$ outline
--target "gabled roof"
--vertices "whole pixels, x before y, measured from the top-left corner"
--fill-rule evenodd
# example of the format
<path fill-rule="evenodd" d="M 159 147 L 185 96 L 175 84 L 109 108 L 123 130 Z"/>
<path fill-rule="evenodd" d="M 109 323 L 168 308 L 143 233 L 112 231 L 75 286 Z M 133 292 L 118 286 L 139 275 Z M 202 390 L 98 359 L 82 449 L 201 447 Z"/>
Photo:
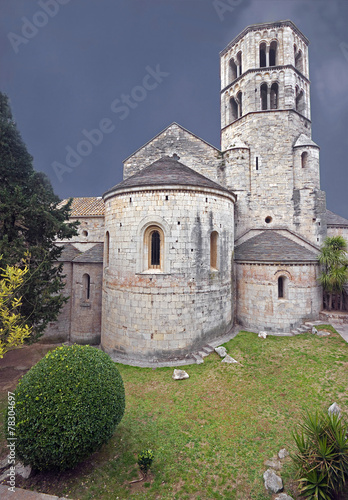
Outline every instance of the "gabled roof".
<path fill-rule="evenodd" d="M 73 198 L 70 217 L 104 216 L 104 209 L 105 211 L 104 202 L 102 197 L 76 197 L 78 198 Z M 70 199 L 64 199 L 59 203 L 58 208 L 59 208 L 66 204 Z"/>
<path fill-rule="evenodd" d="M 348 227 L 348 220 L 336 214 L 329 210 L 326 210 L 327 218 L 327 225 L 330 226 L 341 226 Z"/>
<path fill-rule="evenodd" d="M 72 244 L 70 243 L 65 243 L 63 247 L 62 253 L 58 259 L 58 261 L 63 262 L 69 262 L 73 261 L 81 252 Z"/>
<path fill-rule="evenodd" d="M 103 243 L 96 243 L 93 247 L 78 255 L 78 256 L 74 258 L 74 262 L 84 263 L 102 263 L 103 261 L 103 247 L 104 247 Z"/>
<path fill-rule="evenodd" d="M 144 148 L 158 137 L 166 132 L 171 128 L 173 127 L 177 127 L 181 129 L 185 132 L 198 139 L 213 149 L 220 152 L 220 150 L 206 141 L 190 131 L 179 124 L 175 122 L 170 123 L 167 127 L 157 134 L 143 145 L 136 150 L 124 160 L 122 161 L 125 162 L 138 152 Z"/>
<path fill-rule="evenodd" d="M 266 230 L 244 242 L 235 248 L 235 261 L 242 261 L 272 262 L 284 262 L 282 263 L 317 261 L 316 254 L 307 249 L 295 242 L 279 234 L 274 230 Z"/>
<path fill-rule="evenodd" d="M 300 134 L 300 135 L 293 146 L 294 148 L 296 147 L 311 146 L 320 149 L 318 145 L 309 137 L 304 134 Z"/>
<path fill-rule="evenodd" d="M 179 162 L 175 158 L 166 156 L 146 167 L 118 184 L 103 194 L 104 198 L 108 194 L 130 188 L 153 186 L 166 186 L 170 185 L 187 186 L 215 189 L 232 195 L 232 192 L 211 180 Z"/>

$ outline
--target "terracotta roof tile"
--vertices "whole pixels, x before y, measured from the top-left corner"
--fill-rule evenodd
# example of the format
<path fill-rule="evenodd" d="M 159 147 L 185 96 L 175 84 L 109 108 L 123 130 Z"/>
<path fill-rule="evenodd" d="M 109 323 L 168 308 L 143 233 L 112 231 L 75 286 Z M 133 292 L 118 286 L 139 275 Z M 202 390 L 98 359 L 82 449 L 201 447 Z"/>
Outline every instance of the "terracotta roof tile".
<path fill-rule="evenodd" d="M 71 217 L 94 216 L 104 216 L 105 208 L 103 199 L 100 197 L 78 197 L 73 199 L 71 207 Z M 68 202 L 68 199 L 63 199 L 58 206 L 59 207 L 63 206 L 64 204 Z"/>

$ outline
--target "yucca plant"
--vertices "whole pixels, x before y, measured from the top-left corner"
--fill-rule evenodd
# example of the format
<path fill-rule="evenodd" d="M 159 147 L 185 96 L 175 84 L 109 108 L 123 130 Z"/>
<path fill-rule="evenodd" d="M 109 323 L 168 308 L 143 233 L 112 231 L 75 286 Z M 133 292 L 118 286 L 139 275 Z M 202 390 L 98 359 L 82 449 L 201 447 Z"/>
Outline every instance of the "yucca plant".
<path fill-rule="evenodd" d="M 294 431 L 293 436 L 298 450 L 291 456 L 298 468 L 300 491 L 308 500 L 333 500 L 348 487 L 348 424 L 338 415 L 317 412 L 313 414 L 307 411 L 298 429 Z"/>

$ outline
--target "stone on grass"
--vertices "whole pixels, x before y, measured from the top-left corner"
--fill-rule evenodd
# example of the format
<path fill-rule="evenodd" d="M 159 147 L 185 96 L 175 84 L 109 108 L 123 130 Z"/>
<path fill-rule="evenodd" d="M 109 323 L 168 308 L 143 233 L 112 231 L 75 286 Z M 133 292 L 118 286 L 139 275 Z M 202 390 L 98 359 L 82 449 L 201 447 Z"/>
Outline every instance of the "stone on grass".
<path fill-rule="evenodd" d="M 311 331 L 313 335 L 314 334 L 317 334 L 318 332 L 318 330 L 313 326 Z"/>
<path fill-rule="evenodd" d="M 278 455 L 279 459 L 283 459 L 288 456 L 289 456 L 289 452 L 284 448 L 282 449 L 278 452 Z"/>
<path fill-rule="evenodd" d="M 189 378 L 189 376 L 187 372 L 183 370 L 174 369 L 174 372 L 172 378 L 175 380 L 181 380 Z"/>
<path fill-rule="evenodd" d="M 267 490 L 272 493 L 277 493 L 282 491 L 283 489 L 283 483 L 281 477 L 276 474 L 272 469 L 268 469 L 263 475 L 266 490 Z"/>
<path fill-rule="evenodd" d="M 261 332 L 259 332 L 258 337 L 264 339 L 268 338 L 267 337 L 267 333 L 263 331 Z"/>
<path fill-rule="evenodd" d="M 337 404 L 335 401 L 328 409 L 329 416 L 330 415 L 335 414 L 339 416 L 340 418 L 341 413 L 341 409 Z"/>
<path fill-rule="evenodd" d="M 280 493 L 280 494 L 276 496 L 274 500 L 294 500 L 293 497 L 290 496 L 284 493 Z"/>
<path fill-rule="evenodd" d="M 218 346 L 220 347 L 215 348 L 215 352 L 221 357 L 225 357 L 227 354 L 226 348 L 222 346 Z"/>
<path fill-rule="evenodd" d="M 16 473 L 24 479 L 28 479 L 30 477 L 32 470 L 31 465 L 25 466 L 20 462 L 17 462 L 15 467 Z"/>
<path fill-rule="evenodd" d="M 238 361 L 237 361 L 229 355 L 226 355 L 222 361 L 220 362 L 230 363 L 230 364 L 234 363 L 238 363 Z"/>
<path fill-rule="evenodd" d="M 270 460 L 266 460 L 264 463 L 266 466 L 271 468 L 275 470 L 279 470 L 283 467 L 282 466 L 279 460 L 272 459 Z"/>

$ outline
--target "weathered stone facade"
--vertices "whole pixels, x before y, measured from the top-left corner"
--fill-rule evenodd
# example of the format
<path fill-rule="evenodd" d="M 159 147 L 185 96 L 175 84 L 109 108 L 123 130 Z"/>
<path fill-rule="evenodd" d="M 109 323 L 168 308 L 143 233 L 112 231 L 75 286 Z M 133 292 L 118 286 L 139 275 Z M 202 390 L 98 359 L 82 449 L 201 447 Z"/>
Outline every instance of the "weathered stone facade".
<path fill-rule="evenodd" d="M 103 198 L 75 199 L 72 217 L 80 220 L 79 236 L 64 244 L 65 248 L 62 258 L 66 271 L 66 294 L 72 298 L 63 309 L 58 324 L 50 326 L 47 334 L 79 342 L 96 342 L 115 359 L 128 363 L 149 365 L 179 358 L 230 331 L 235 322 L 253 331 L 288 332 L 308 319 L 317 319 L 322 305 L 322 291 L 318 283 L 319 265 L 316 257 L 326 236 L 340 234 L 348 238 L 348 221 L 326 210 L 325 193 L 320 190 L 319 148 L 311 138 L 310 89 L 307 39 L 290 20 L 248 26 L 221 53 L 221 151 L 174 122 L 124 161 L 124 181 L 105 193 Z"/>

